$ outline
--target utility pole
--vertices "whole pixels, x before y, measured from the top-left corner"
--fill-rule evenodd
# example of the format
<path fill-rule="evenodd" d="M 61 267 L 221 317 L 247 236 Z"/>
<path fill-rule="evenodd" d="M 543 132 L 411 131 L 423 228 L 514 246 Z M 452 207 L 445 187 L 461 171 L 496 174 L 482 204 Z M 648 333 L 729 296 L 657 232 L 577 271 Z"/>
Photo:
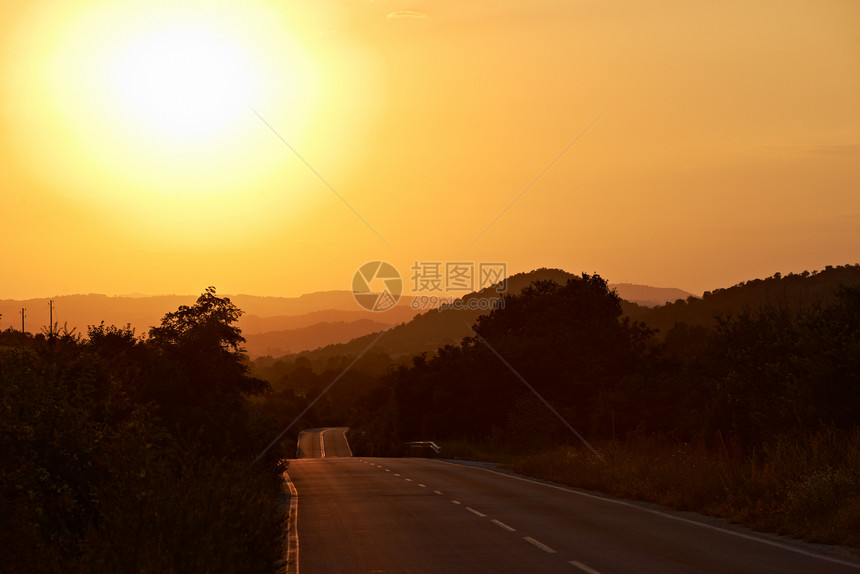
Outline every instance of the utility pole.
<path fill-rule="evenodd" d="M 25 331 L 25 314 L 26 308 L 22 307 L 21 311 L 20 311 L 22 323 L 22 333 L 26 332 Z"/>
<path fill-rule="evenodd" d="M 53 328 L 54 324 L 53 319 L 53 300 L 49 300 L 49 335 L 53 337 Z"/>

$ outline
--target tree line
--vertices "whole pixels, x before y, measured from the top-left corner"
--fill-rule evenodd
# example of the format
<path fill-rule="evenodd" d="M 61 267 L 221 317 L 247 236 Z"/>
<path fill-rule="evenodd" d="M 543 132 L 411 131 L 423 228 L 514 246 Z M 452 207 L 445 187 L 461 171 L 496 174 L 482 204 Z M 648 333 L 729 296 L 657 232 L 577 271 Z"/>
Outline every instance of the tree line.
<path fill-rule="evenodd" d="M 293 430 L 331 424 L 352 426 L 352 450 L 363 455 L 399 455 L 411 440 L 462 441 L 496 445 L 511 453 L 533 453 L 554 445 L 579 445 L 579 439 L 570 429 L 597 445 L 655 439 L 664 444 L 695 444 L 713 450 L 729 448 L 745 460 L 755 460 L 755 454 L 813 434 L 850 442 L 860 411 L 860 286 L 841 286 L 819 299 L 766 300 L 702 321 L 677 321 L 661 331 L 627 306 L 599 275 L 582 274 L 563 283 L 541 279 L 505 297 L 504 306 L 472 321 L 470 337 L 405 360 L 371 348 L 357 363 L 349 356 L 329 355 L 320 364 L 300 356 L 291 362 L 271 361 L 251 373 L 237 321 L 242 311 L 209 287 L 194 304 L 169 313 L 142 338 L 129 327 L 92 325 L 85 336 L 55 328 L 35 336 L 11 330 L 0 332 L 0 438 L 4 455 L 0 464 L 0 547 L 17 549 L 3 567 L 14 572 L 93 571 L 223 572 L 269 570 L 279 557 L 283 516 L 278 460 L 290 455 L 293 433 L 255 465 L 250 463 L 286 425 L 296 422 Z M 793 288 L 837 271 L 773 278 L 709 295 L 708 304 L 727 296 L 741 300 L 743 289 L 772 290 L 788 280 Z M 677 302 L 654 311 L 695 317 L 696 302 Z M 293 421 L 337 376 L 339 381 L 301 421 Z"/>
<path fill-rule="evenodd" d="M 525 449 L 537 448 L 548 441 L 577 441 L 569 430 L 540 400 L 545 399 L 572 427 L 593 440 L 622 440 L 634 435 L 659 435 L 672 440 L 709 442 L 730 437 L 749 452 L 774 441 L 831 427 L 845 431 L 858 424 L 860 408 L 860 287 L 836 288 L 832 299 L 804 306 L 765 305 L 714 318 L 714 327 L 677 323 L 665 334 L 623 315 L 621 301 L 600 276 L 585 274 L 562 285 L 552 282 L 537 282 L 517 295 L 506 296 L 504 307 L 478 319 L 474 326 L 475 335 L 434 352 L 417 355 L 409 365 L 397 367 L 381 378 L 381 385 L 365 398 L 359 427 L 378 438 L 374 446 L 379 452 L 395 452 L 404 441 L 460 439 L 500 442 Z"/>
<path fill-rule="evenodd" d="M 249 374 L 241 345 L 244 340 L 235 324 L 242 311 L 210 287 L 192 304 L 167 314 L 145 337 L 137 337 L 129 327 L 91 326 L 86 335 L 54 330 L 34 336 L 8 330 L 0 334 L 0 442 L 3 455 L 0 465 L 0 547 L 5 548 L 3 571 L 20 572 L 99 571 L 201 572 L 268 571 L 279 557 L 282 514 L 277 459 L 284 453 L 273 452 L 253 468 L 250 463 L 277 431 L 277 425 L 250 408 L 248 398 L 268 392 L 269 384 Z"/>

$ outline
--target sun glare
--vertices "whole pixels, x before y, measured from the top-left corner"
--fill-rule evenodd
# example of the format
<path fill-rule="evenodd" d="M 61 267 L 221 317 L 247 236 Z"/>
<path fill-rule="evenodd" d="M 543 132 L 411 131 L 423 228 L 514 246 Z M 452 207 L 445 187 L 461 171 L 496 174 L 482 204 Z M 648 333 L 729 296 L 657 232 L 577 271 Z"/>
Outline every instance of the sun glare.
<path fill-rule="evenodd" d="M 94 0 L 72 5 L 56 3 L 34 10 L 15 38 L 8 40 L 18 58 L 10 59 L 11 81 L 27 98 L 0 97 L 17 137 L 19 160 L 35 180 L 77 201 L 85 201 L 107 221 L 121 221 L 123 232 L 163 237 L 166 242 L 191 235 L 203 241 L 227 235 L 223 221 L 234 221 L 229 229 L 256 227 L 273 214 L 300 213 L 306 199 L 298 193 L 286 194 L 293 172 L 288 151 L 256 112 L 298 146 L 305 144 L 309 126 L 319 122 L 320 65 L 299 41 L 290 19 L 276 17 L 266 2 L 114 2 Z M 248 194 L 269 192 L 272 199 L 240 225 L 235 222 Z M 168 214 L 182 214 L 182 225 L 173 225 Z"/>
<path fill-rule="evenodd" d="M 241 53 L 241 48 L 217 30 L 201 28 L 192 24 L 179 24 L 144 32 L 137 37 L 127 39 L 111 61 L 110 79 L 117 96 L 116 101 L 142 126 L 166 136 L 180 139 L 217 136 L 245 114 L 250 103 L 260 95 L 255 92 L 260 82 L 249 58 Z"/>

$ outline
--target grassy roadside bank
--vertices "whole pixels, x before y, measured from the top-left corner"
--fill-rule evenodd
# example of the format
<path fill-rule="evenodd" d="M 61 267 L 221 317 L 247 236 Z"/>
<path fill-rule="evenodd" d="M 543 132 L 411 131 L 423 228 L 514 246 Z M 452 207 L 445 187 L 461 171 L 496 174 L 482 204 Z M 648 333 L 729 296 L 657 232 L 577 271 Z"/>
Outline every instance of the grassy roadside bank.
<path fill-rule="evenodd" d="M 513 464 L 518 459 L 519 455 L 513 453 L 505 446 L 487 442 L 483 443 L 479 443 L 462 440 L 460 441 L 445 441 L 440 443 L 442 450 L 439 456 L 440 458 L 497 463 L 505 465 Z"/>
<path fill-rule="evenodd" d="M 198 455 L 173 465 L 152 465 L 136 482 L 128 481 L 107 485 L 102 496 L 102 511 L 98 521 L 88 529 L 79 545 L 79 554 L 67 565 L 72 572 L 272 572 L 281 557 L 281 537 L 284 530 L 284 509 L 278 475 L 267 468 L 249 468 L 247 462 Z"/>
<path fill-rule="evenodd" d="M 605 464 L 584 447 L 558 446 L 527 454 L 512 454 L 497 446 L 444 443 L 444 457 L 501 462 L 503 466 L 518 473 L 576 487 L 602 492 L 616 497 L 655 503 L 679 510 L 692 511 L 721 518 L 756 530 L 773 532 L 811 542 L 845 545 L 860 550 L 860 428 L 848 433 L 825 430 L 799 441 L 784 441 L 744 457 L 739 446 L 720 439 L 716 447 L 697 446 L 650 437 L 594 445 L 605 459 Z"/>

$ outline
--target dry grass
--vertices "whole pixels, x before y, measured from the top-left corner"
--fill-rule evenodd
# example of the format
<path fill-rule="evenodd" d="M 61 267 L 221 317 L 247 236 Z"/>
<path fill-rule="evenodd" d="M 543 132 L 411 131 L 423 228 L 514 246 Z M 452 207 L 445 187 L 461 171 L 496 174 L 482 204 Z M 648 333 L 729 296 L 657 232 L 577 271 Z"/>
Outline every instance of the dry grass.
<path fill-rule="evenodd" d="M 516 472 L 574 486 L 604 492 L 619 497 L 656 503 L 682 510 L 695 511 L 724 518 L 755 529 L 771 531 L 812 541 L 860 547 L 860 428 L 847 433 L 827 429 L 803 440 L 778 442 L 764 451 L 742 456 L 738 447 L 719 440 L 717 449 L 676 443 L 656 438 L 643 438 L 599 445 L 606 465 L 584 449 L 565 446 L 517 458 L 507 466 Z"/>
<path fill-rule="evenodd" d="M 81 553 L 67 567 L 68 571 L 93 572 L 149 572 L 153 573 L 216 572 L 272 572 L 280 554 L 283 514 L 278 498 L 278 485 L 270 473 L 258 468 L 250 469 L 247 463 L 206 457 L 195 457 L 176 464 L 151 464 L 129 479 L 115 481 L 99 493 L 101 513 L 98 523 L 91 526 L 81 542 Z"/>
<path fill-rule="evenodd" d="M 438 457 L 448 459 L 492 462 L 510 464 L 517 460 L 517 457 L 504 447 L 492 442 L 486 442 L 478 443 L 460 440 L 451 440 L 438 443 L 442 450 Z"/>

